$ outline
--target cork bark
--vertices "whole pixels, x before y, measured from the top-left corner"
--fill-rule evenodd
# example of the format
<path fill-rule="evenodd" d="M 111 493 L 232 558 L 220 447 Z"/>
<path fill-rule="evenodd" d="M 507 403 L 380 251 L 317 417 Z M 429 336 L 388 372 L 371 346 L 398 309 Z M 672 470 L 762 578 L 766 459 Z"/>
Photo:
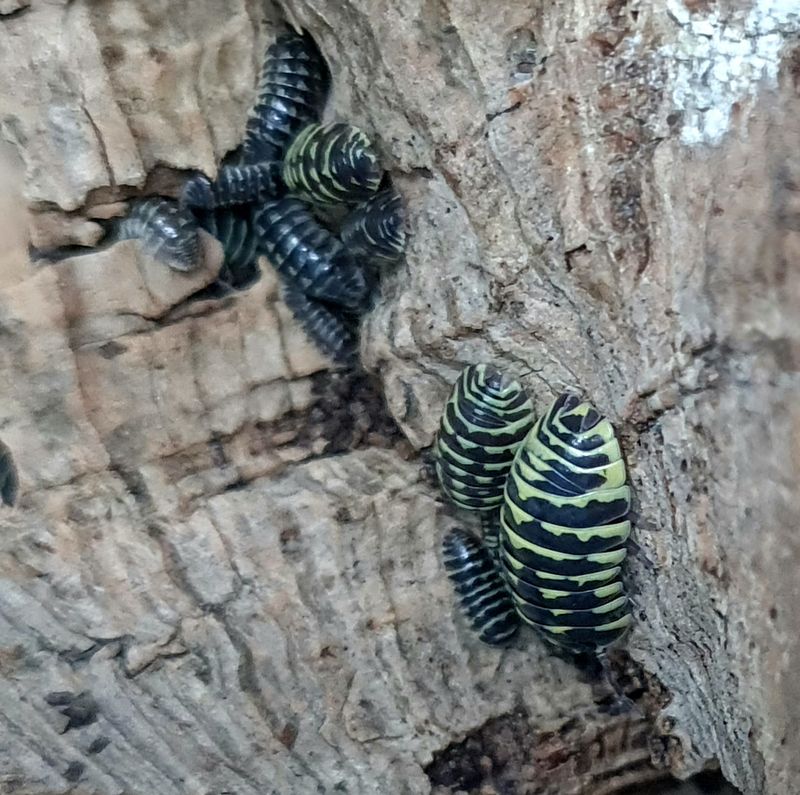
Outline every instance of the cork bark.
<path fill-rule="evenodd" d="M 14 506 L 0 505 L 0 793 L 240 793 L 609 793 L 715 767 L 743 793 L 792 794 L 800 780 L 800 622 L 792 602 L 797 595 L 800 344 L 800 159 L 800 16 L 790 3 L 620 0 L 536 3 L 423 0 L 325 2 L 16 0 L 0 3 L 0 132 L 0 436 L 20 480 Z M 588 394 L 618 427 L 635 493 L 635 530 L 628 561 L 636 627 L 613 659 L 615 677 L 637 706 L 623 715 L 608 714 L 608 684 L 556 657 L 528 632 L 504 652 L 481 646 L 459 617 L 440 563 L 439 542 L 447 527 L 470 522 L 442 503 L 423 461 L 450 386 L 464 363 L 490 360 L 522 379 L 539 409 L 566 385 Z M 253 289 L 222 300 L 192 300 L 214 277 L 220 247 L 206 239 L 206 267 L 190 275 L 173 273 L 146 258 L 132 241 L 51 264 L 30 261 L 26 249 L 97 244 L 101 220 L 124 211 L 125 200 L 144 194 L 175 195 L 189 168 L 212 172 L 240 139 L 264 45 L 286 21 L 312 31 L 331 66 L 335 88 L 327 114 L 359 125 L 373 138 L 408 207 L 409 246 L 405 262 L 384 276 L 381 300 L 363 323 L 361 373 L 337 372 L 308 344 L 281 302 L 268 263 Z"/>

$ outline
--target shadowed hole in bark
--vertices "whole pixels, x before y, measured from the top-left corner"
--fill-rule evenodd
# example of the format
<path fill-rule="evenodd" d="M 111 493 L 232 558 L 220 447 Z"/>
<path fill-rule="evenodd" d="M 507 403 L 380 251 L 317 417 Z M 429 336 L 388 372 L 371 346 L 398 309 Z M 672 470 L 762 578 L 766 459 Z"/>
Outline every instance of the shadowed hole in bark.
<path fill-rule="evenodd" d="M 349 371 L 327 371 L 313 377 L 312 391 L 315 401 L 308 413 L 306 421 L 301 424 L 298 430 L 298 442 L 311 445 L 315 442 L 323 447 L 321 453 L 327 455 L 368 446 L 387 448 L 404 448 L 405 442 L 396 423 L 389 413 L 382 393 L 375 379 L 361 372 Z"/>
<path fill-rule="evenodd" d="M 87 754 L 95 754 L 99 753 L 107 747 L 111 742 L 109 738 L 102 735 L 92 741 L 87 750 Z"/>
<path fill-rule="evenodd" d="M 618 791 L 618 795 L 741 795 L 740 791 L 731 785 L 722 775 L 719 771 L 711 771 L 698 774 L 684 782 L 672 777 L 668 777 L 643 788 L 637 785 L 626 787 Z"/>
<path fill-rule="evenodd" d="M 45 696 L 46 703 L 56 708 L 60 708 L 59 712 L 69 720 L 62 730 L 64 734 L 71 729 L 80 728 L 94 723 L 97 719 L 99 707 L 91 693 L 85 691 L 75 694 L 70 691 L 54 691 Z"/>
<path fill-rule="evenodd" d="M 461 792 L 477 795 L 486 792 L 508 793 L 561 791 L 603 793 L 614 792 L 614 780 L 648 782 L 661 778 L 664 774 L 651 764 L 648 748 L 648 727 L 646 723 L 592 715 L 569 718 L 543 726 L 534 726 L 525 710 L 517 710 L 491 720 L 471 733 L 462 742 L 454 743 L 435 755 L 426 772 L 436 792 Z"/>
<path fill-rule="evenodd" d="M 490 792 L 511 795 L 524 792 L 529 794 L 562 791 L 610 795 L 737 795 L 737 791 L 716 771 L 701 773 L 685 783 L 675 779 L 653 764 L 649 751 L 652 739 L 651 730 L 645 721 L 628 723 L 624 720 L 587 715 L 567 719 L 547 727 L 534 726 L 522 708 L 489 721 L 469 734 L 463 741 L 452 744 L 435 755 L 425 771 L 436 793 L 463 793 L 479 795 Z"/>
<path fill-rule="evenodd" d="M 282 528 L 279 537 L 280 545 L 282 553 L 287 557 L 296 559 L 300 557 L 302 550 L 301 530 L 290 514 L 281 511 L 276 514 Z"/>
<path fill-rule="evenodd" d="M 517 101 L 508 107 L 498 111 L 491 113 L 486 113 L 486 120 L 490 122 L 502 115 L 507 114 L 519 109 L 521 106 L 521 101 Z"/>
<path fill-rule="evenodd" d="M 0 13 L 0 22 L 7 21 L 18 18 L 32 10 L 31 4 L 30 0 L 21 0 L 16 8 L 12 8 L 11 10 Z"/>
<path fill-rule="evenodd" d="M 649 716 L 654 717 L 670 702 L 671 697 L 668 691 L 658 679 L 630 656 L 625 649 L 613 649 L 608 652 L 610 673 L 615 679 L 615 686 L 628 698 L 635 702 L 637 706 Z"/>
<path fill-rule="evenodd" d="M 675 781 L 664 772 L 666 760 L 681 752 L 679 743 L 654 725 L 653 719 L 670 700 L 669 694 L 660 682 L 622 651 L 611 652 L 608 668 L 615 681 L 612 685 L 599 665 L 575 659 L 581 678 L 594 685 L 596 712 L 568 717 L 544 725 L 536 725 L 522 708 L 491 720 L 435 755 L 425 771 L 437 793 L 461 792 L 479 795 L 488 792 L 515 794 L 563 791 L 609 795 L 620 791 L 632 781 L 638 782 L 631 792 L 657 794 L 659 789 L 644 789 L 649 784 Z M 609 714 L 605 702 L 615 697 L 614 688 L 633 702 L 639 714 Z M 700 795 L 691 789 L 684 795 Z"/>
<path fill-rule="evenodd" d="M 545 58 L 540 55 L 534 33 L 527 29 L 521 28 L 512 32 L 508 38 L 508 42 L 506 50 L 506 56 L 509 67 L 509 76 L 516 82 L 522 82 L 531 78 L 538 65 L 544 63 Z"/>
<path fill-rule="evenodd" d="M 73 761 L 68 766 L 64 774 L 64 778 L 71 782 L 77 782 L 81 777 L 86 768 L 85 764 L 79 761 Z"/>
<path fill-rule="evenodd" d="M 345 370 L 341 371 L 324 371 L 311 377 L 313 402 L 306 411 L 289 413 L 272 422 L 257 422 L 250 437 L 251 444 L 261 449 L 276 449 L 286 444 L 311 451 L 313 457 L 325 456 L 368 447 L 395 448 L 406 458 L 412 454 L 398 427 L 386 408 L 385 401 L 374 379 L 362 372 Z"/>

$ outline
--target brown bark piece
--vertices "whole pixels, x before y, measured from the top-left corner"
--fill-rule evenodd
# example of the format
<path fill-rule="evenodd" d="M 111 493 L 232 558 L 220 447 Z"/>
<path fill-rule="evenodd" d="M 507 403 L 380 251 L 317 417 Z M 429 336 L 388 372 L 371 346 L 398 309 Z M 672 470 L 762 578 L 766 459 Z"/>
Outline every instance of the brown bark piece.
<path fill-rule="evenodd" d="M 0 503 L 0 793 L 205 793 L 610 793 L 714 765 L 745 794 L 795 795 L 797 787 L 799 619 L 792 608 L 798 559 L 800 292 L 797 13 L 781 3 L 595 2 L 537 4 L 446 0 L 155 3 L 143 0 L 40 2 L 0 2 L 0 129 L 17 151 L 3 157 L 0 281 L 0 439 L 20 479 L 14 507 Z M 26 262 L 27 211 L 40 244 L 94 243 L 97 219 L 140 191 L 174 193 L 187 168 L 212 172 L 241 137 L 261 55 L 285 16 L 312 32 L 331 64 L 335 87 L 329 112 L 365 128 L 406 200 L 410 224 L 407 261 L 384 276 L 382 300 L 364 322 L 362 354 L 372 378 L 331 372 L 281 304 L 270 267 L 252 290 L 217 301 L 192 298 L 214 278 L 220 248 L 207 240 L 207 266 L 186 276 L 143 258 L 135 241 L 45 266 Z M 458 615 L 438 554 L 443 531 L 463 519 L 442 504 L 414 454 L 431 442 L 449 386 L 464 363 L 491 360 L 523 379 L 539 409 L 565 385 L 583 389 L 619 428 L 637 500 L 629 572 L 637 625 L 613 668 L 638 710 L 612 717 L 607 686 L 553 655 L 527 631 L 505 652 L 480 646 Z"/>

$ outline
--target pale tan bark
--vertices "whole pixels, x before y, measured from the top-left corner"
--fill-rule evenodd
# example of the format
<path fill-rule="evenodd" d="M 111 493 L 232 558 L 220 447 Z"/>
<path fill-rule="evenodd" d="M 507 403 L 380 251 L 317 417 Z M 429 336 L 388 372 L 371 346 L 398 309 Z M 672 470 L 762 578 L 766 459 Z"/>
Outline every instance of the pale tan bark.
<path fill-rule="evenodd" d="M 715 764 L 745 793 L 795 793 L 800 780 L 797 593 L 800 415 L 797 410 L 800 290 L 798 19 L 766 4 L 613 2 L 481 3 L 476 0 L 300 1 L 265 7 L 246 0 L 51 2 L 0 2 L 0 125 L 10 147 L 0 223 L 0 439 L 12 452 L 21 487 L 18 504 L 0 509 L 0 793 L 420 793 L 439 792 L 602 793 Z M 207 268 L 187 278 L 142 259 L 134 243 L 44 267 L 28 263 L 24 246 L 92 245 L 116 202 L 143 191 L 174 192 L 185 167 L 212 171 L 241 136 L 263 47 L 283 16 L 312 31 L 332 65 L 335 90 L 329 113 L 360 125 L 374 138 L 408 205 L 410 240 L 406 264 L 384 278 L 384 298 L 365 323 L 362 355 L 375 380 L 333 374 L 287 315 L 270 272 L 249 292 L 221 301 L 184 300 L 211 279 L 220 250 L 209 242 Z M 640 708 L 617 718 L 601 711 L 609 690 L 549 653 L 530 633 L 504 653 L 479 645 L 459 618 L 439 560 L 439 539 L 457 519 L 422 470 L 416 452 L 430 443 L 448 387 L 463 363 L 490 359 L 523 378 L 540 408 L 565 384 L 585 390 L 619 427 L 636 493 L 636 530 L 629 571 L 638 622 L 615 669 Z M 31 232 L 19 234 L 27 210 Z"/>

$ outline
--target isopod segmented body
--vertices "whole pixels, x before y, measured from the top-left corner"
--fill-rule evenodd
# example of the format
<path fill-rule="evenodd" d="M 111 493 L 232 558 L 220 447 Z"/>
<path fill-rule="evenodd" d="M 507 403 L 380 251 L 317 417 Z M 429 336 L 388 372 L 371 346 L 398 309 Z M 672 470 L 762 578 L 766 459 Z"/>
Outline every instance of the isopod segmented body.
<path fill-rule="evenodd" d="M 362 255 L 372 260 L 392 262 L 401 258 L 405 248 L 405 216 L 401 197 L 394 189 L 386 189 L 377 193 L 355 208 L 345 219 L 341 232 L 342 241 L 354 255 Z"/>
<path fill-rule="evenodd" d="M 495 602 L 501 593 L 510 600 L 505 584 L 494 564 L 498 548 L 499 510 L 503 500 L 505 482 L 516 451 L 534 422 L 532 403 L 518 382 L 508 378 L 487 364 L 466 366 L 457 380 L 444 411 L 435 445 L 437 475 L 443 491 L 458 507 L 481 513 L 484 537 L 484 544 L 469 535 L 469 544 L 462 538 L 458 548 L 450 535 L 444 542 L 445 565 L 470 620 L 483 637 L 485 633 L 476 625 L 476 616 L 467 610 L 467 605 L 488 587 Z M 479 580 L 466 582 L 456 577 L 447 562 L 453 558 L 453 550 L 462 547 L 461 556 L 482 560 Z M 503 626 L 510 630 L 510 619 L 504 619 Z M 474 593 L 470 590 L 473 585 L 478 590 Z"/>
<path fill-rule="evenodd" d="M 336 362 L 347 365 L 354 361 L 357 351 L 357 340 L 355 328 L 355 322 L 336 312 L 332 306 L 310 298 L 301 291 L 286 284 L 283 291 L 284 302 L 301 325 L 308 336 L 322 352 Z"/>
<path fill-rule="evenodd" d="M 241 165 L 225 165 L 220 167 L 216 180 L 210 180 L 206 175 L 197 175 L 191 178 L 184 184 L 181 199 L 182 206 L 211 210 L 221 207 L 258 202 L 271 198 L 279 197 L 285 192 L 281 176 L 281 165 L 276 161 L 266 161 L 261 163 Z"/>
<path fill-rule="evenodd" d="M 452 529 L 443 541 L 444 566 L 460 600 L 461 607 L 480 639 L 489 644 L 495 645 L 505 643 L 515 635 L 519 627 L 519 620 L 509 593 L 502 579 L 498 574 L 492 554 L 477 538 L 460 529 Z"/>
<path fill-rule="evenodd" d="M 487 512 L 495 510 L 502 504 L 506 478 L 517 450 L 534 422 L 532 403 L 518 382 L 505 376 L 489 365 L 479 364 L 466 367 L 458 379 L 446 404 L 436 442 L 437 472 L 442 490 L 456 505 L 467 510 Z"/>
<path fill-rule="evenodd" d="M 319 118 L 328 94 L 330 76 L 325 60 L 311 37 L 306 34 L 287 33 L 281 35 L 267 50 L 259 82 L 256 101 L 247 119 L 243 148 L 244 161 L 248 163 L 282 160 L 289 143 L 299 130 Z"/>
<path fill-rule="evenodd" d="M 212 211 L 196 211 L 197 221 L 204 230 L 220 241 L 223 251 L 223 262 L 217 278 L 220 288 L 241 290 L 251 286 L 261 277 L 258 262 L 260 240 L 254 229 L 253 210 L 249 207 L 240 207 L 222 208 Z"/>
<path fill-rule="evenodd" d="M 197 220 L 189 210 L 181 207 L 175 201 L 159 197 L 140 200 L 134 204 L 129 214 L 118 223 L 111 233 L 111 241 L 135 238 L 140 240 L 143 248 L 150 256 L 178 271 L 191 271 L 200 264 L 201 250 Z"/>
<path fill-rule="evenodd" d="M 625 543 L 629 534 L 630 489 L 619 445 L 611 423 L 590 404 L 569 392 L 558 397 L 534 426 L 519 449 L 507 480 L 500 528 L 501 558 L 504 574 L 520 617 L 538 630 L 551 643 L 574 652 L 599 652 L 623 635 L 631 622 L 630 606 L 619 575 L 626 554 Z"/>
<path fill-rule="evenodd" d="M 289 197 L 280 200 L 269 201 L 255 211 L 255 225 L 262 249 L 278 273 L 287 281 L 310 297 L 354 309 L 363 308 L 367 295 L 367 286 L 363 272 L 338 240 L 318 223 L 303 202 Z"/>
<path fill-rule="evenodd" d="M 299 132 L 287 151 L 283 166 L 283 178 L 290 192 L 314 204 L 352 203 L 362 201 L 378 190 L 382 177 L 377 155 L 366 135 L 356 127 L 345 123 L 315 124 L 309 125 Z"/>

